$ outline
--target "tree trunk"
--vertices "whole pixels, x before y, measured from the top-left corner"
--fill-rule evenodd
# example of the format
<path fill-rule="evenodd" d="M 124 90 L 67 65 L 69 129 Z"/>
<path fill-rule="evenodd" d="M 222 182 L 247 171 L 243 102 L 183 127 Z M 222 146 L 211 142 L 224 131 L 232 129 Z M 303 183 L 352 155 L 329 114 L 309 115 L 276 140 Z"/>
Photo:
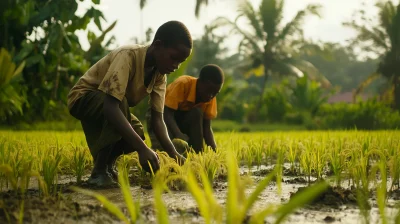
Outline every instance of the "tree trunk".
<path fill-rule="evenodd" d="M 400 110 L 400 82 L 399 77 L 395 77 L 393 82 L 394 88 L 394 107 L 396 110 Z"/>
<path fill-rule="evenodd" d="M 263 98 L 265 90 L 266 82 L 267 84 L 269 70 L 265 67 L 264 70 L 264 77 L 261 88 L 261 94 L 259 100 L 259 102 L 256 108 L 258 112 L 261 108 L 263 103 Z"/>
<path fill-rule="evenodd" d="M 53 100 L 57 100 L 59 83 L 60 78 L 60 74 L 61 58 L 61 54 L 58 54 L 57 57 L 57 58 L 56 77 L 53 91 L 52 98 Z M 62 53 L 62 48 L 63 40 L 64 39 L 60 38 L 58 44 L 58 48 Z"/>
<path fill-rule="evenodd" d="M 259 118 L 259 114 L 261 110 L 263 104 L 264 96 L 264 95 L 266 84 L 268 80 L 269 71 L 268 67 L 266 63 L 264 63 L 264 78 L 261 85 L 261 91 L 259 100 L 257 105 L 256 106 L 256 110 L 254 112 L 254 120 L 258 120 Z"/>

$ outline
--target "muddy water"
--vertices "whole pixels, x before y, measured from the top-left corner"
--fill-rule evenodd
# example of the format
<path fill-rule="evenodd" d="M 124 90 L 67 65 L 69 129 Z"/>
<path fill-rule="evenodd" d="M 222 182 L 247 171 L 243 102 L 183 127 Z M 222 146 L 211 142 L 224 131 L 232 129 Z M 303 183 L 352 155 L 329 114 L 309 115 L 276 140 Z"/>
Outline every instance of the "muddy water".
<path fill-rule="evenodd" d="M 290 222 L 300 223 L 364 223 L 360 211 L 355 204 L 348 204 L 339 206 L 307 206 L 306 208 L 300 209 L 286 219 L 285 223 L 292 223 Z M 163 199 L 169 211 L 171 223 L 204 223 L 196 208 L 196 203 L 189 193 L 184 191 L 172 191 L 163 194 Z M 296 192 L 299 187 L 307 186 L 307 183 L 296 183 L 297 181 L 290 181 L 295 179 L 298 180 L 303 178 L 295 177 L 284 177 L 280 195 L 278 195 L 275 182 L 271 183 L 262 193 L 251 211 L 254 212 L 260 210 L 271 204 L 281 204 L 286 202 L 290 199 L 290 195 Z M 156 223 L 153 209 L 152 208 L 152 190 L 144 189 L 138 186 L 131 187 L 132 196 L 133 194 L 135 199 L 140 198 L 140 203 L 145 215 L 145 223 Z M 110 189 L 106 190 L 96 190 L 121 207 L 125 208 L 124 200 L 119 189 Z M 225 205 L 227 192 L 227 182 L 218 181 L 214 186 L 214 193 L 217 200 L 221 205 Z M 71 193 L 67 195 L 73 200 L 83 204 L 100 204 L 91 197 L 76 193 Z M 387 203 L 386 213 L 390 223 L 394 223 L 393 218 L 398 210 L 394 208 L 396 203 L 394 199 L 389 199 Z M 380 218 L 378 209 L 375 201 L 371 199 L 372 208 L 370 211 L 370 223 L 380 223 Z M 263 170 L 267 172 L 271 167 L 262 166 L 259 168 L 253 166 L 250 170 L 251 173 L 256 173 Z M 249 169 L 245 167 L 240 167 L 241 174 L 248 173 Z M 263 178 L 259 176 L 252 176 L 255 184 Z M 255 189 L 255 185 L 246 189 L 246 193 L 249 194 Z M 274 221 L 273 217 L 267 217 L 267 223 Z"/>
<path fill-rule="evenodd" d="M 107 212 L 96 199 L 79 193 L 71 192 L 63 192 L 63 200 L 59 201 L 33 201 L 26 200 L 25 211 L 27 218 L 23 218 L 25 223 L 121 223 L 114 217 Z M 348 204 L 339 206 L 309 206 L 298 210 L 287 218 L 286 223 L 363 223 L 360 211 L 355 204 Z M 171 223 L 204 223 L 196 207 L 196 203 L 189 193 L 184 191 L 173 191 L 163 194 L 163 199 L 168 209 L 170 219 Z M 290 199 L 290 195 L 296 192 L 298 188 L 308 185 L 301 181 L 302 177 L 292 177 L 284 176 L 280 195 L 278 195 L 276 183 L 272 182 L 260 195 L 251 212 L 260 210 L 271 204 L 281 204 L 286 202 Z M 143 223 L 156 223 L 152 202 L 153 202 L 153 194 L 152 190 L 133 185 L 130 189 L 135 200 L 140 199 Z M 120 207 L 127 214 L 125 203 L 119 187 L 110 189 L 94 190 L 100 193 Z M 262 166 L 249 169 L 246 167 L 241 167 L 240 172 L 243 174 L 250 173 L 255 184 L 264 177 L 272 167 Z M 227 192 L 227 183 L 223 181 L 218 181 L 214 186 L 214 193 L 217 200 L 221 205 L 225 205 Z M 375 201 L 371 199 L 372 207 L 370 214 L 370 223 L 380 223 L 378 209 Z M 388 218 L 392 219 L 398 211 L 394 208 L 397 201 L 389 199 L 387 203 L 388 205 L 386 209 Z M 60 183 L 66 184 L 74 180 L 73 178 L 64 176 L 59 179 Z M 254 190 L 255 185 L 247 187 L 246 193 L 249 194 Z M 273 217 L 269 217 L 265 220 L 269 223 L 274 221 Z M 32 186 L 38 186 L 33 179 Z M 4 196 L 0 199 L 9 202 Z M 12 206 L 9 204 L 10 211 Z M 394 223 L 392 220 L 388 223 Z"/>

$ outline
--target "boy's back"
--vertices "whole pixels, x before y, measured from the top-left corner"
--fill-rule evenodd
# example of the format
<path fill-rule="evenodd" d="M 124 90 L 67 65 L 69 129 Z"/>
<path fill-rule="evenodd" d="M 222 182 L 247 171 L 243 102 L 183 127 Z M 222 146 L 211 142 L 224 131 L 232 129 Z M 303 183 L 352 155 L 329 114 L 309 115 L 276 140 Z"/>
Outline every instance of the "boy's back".
<path fill-rule="evenodd" d="M 147 88 L 144 84 L 144 66 L 146 51 L 149 46 L 137 45 L 127 45 L 118 48 L 112 51 L 91 67 L 79 80 L 71 90 L 68 96 L 68 106 L 70 110 L 76 101 L 87 92 L 98 89 L 120 100 L 125 96 L 128 100 L 129 106 L 133 107 L 137 104 L 150 93 L 152 98 L 153 103 L 152 107 L 158 111 L 163 113 L 163 109 L 166 80 L 166 76 L 157 72 Z"/>

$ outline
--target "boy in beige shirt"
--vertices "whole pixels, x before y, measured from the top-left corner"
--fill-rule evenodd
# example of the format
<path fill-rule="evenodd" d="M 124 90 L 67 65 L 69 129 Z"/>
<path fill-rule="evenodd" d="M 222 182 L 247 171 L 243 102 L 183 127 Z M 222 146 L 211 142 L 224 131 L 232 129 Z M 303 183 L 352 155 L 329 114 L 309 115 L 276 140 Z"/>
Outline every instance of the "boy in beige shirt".
<path fill-rule="evenodd" d="M 148 161 L 155 172 L 159 169 L 159 161 L 157 155 L 144 142 L 144 134 L 142 125 L 138 119 L 129 111 L 129 107 L 133 107 L 150 94 L 150 101 L 152 118 L 151 124 L 160 143 L 169 156 L 181 162 L 185 160 L 175 149 L 169 137 L 163 118 L 166 84 L 166 75 L 174 71 L 191 54 L 192 44 L 192 38 L 185 25 L 177 21 L 170 21 L 160 26 L 155 35 L 153 42 L 149 46 L 135 45 L 120 47 L 111 52 L 96 63 L 82 76 L 71 90 L 68 96 L 68 107 L 72 116 L 80 120 L 89 148 L 94 160 L 94 167 L 88 183 L 100 187 L 115 184 L 116 173 L 113 168 L 116 158 L 125 153 L 138 152 L 140 163 L 145 170 L 149 171 Z"/>

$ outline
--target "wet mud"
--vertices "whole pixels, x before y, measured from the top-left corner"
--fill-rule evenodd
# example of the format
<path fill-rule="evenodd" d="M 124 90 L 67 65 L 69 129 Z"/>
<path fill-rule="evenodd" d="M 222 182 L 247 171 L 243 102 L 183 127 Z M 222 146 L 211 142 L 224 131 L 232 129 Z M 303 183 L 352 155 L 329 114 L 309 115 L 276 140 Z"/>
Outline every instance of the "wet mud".
<path fill-rule="evenodd" d="M 70 190 L 70 185 L 93 190 L 101 194 L 121 208 L 124 214 L 128 216 L 127 210 L 123 196 L 118 186 L 105 189 L 95 189 L 84 182 L 78 185 L 72 176 L 60 177 L 58 188 L 60 194 L 49 197 L 42 197 L 38 189 L 29 189 L 26 194 L 21 195 L 11 191 L 4 191 L 0 193 L 0 223 L 18 223 L 18 220 L 23 220 L 23 223 L 123 223 L 105 209 L 99 201 L 92 197 Z M 363 223 L 363 219 L 357 205 L 355 192 L 351 188 L 331 187 L 309 204 L 290 215 L 284 223 Z M 168 210 L 170 223 L 204 223 L 195 201 L 188 191 L 172 190 L 163 194 L 162 198 Z M 277 186 L 274 180 L 261 194 L 252 209 L 249 215 L 271 204 L 280 204 L 288 202 L 291 197 L 305 189 L 308 184 L 308 178 L 303 176 L 289 175 L 283 175 L 281 194 L 277 194 Z M 156 216 L 153 206 L 153 193 L 150 183 L 138 181 L 139 177 L 132 176 L 131 181 L 131 192 L 135 199 L 140 201 L 140 217 L 141 223 L 157 223 Z M 254 190 L 257 183 L 271 171 L 273 167 L 261 166 L 263 167 L 241 167 L 241 174 L 251 176 L 255 184 L 246 189 L 246 194 L 250 194 Z M 220 204 L 224 206 L 228 189 L 225 177 L 218 177 L 213 185 L 215 197 Z M 395 216 L 397 211 L 397 201 L 400 197 L 400 190 L 390 192 L 386 210 L 389 220 Z M 379 213 L 375 198 L 371 196 L 370 201 L 369 219 L 371 223 L 379 223 Z M 265 223 L 273 223 L 274 217 L 267 217 Z M 312 182 L 317 181 L 312 178 Z"/>

